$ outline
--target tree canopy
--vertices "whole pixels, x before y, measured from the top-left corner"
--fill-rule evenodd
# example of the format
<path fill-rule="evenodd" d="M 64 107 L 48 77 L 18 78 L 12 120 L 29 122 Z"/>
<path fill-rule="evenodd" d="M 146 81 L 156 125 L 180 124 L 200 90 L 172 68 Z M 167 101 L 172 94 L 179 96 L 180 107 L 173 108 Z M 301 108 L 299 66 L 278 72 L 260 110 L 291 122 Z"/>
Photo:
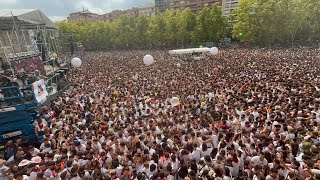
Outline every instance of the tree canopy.
<path fill-rule="evenodd" d="M 241 39 L 245 42 L 263 45 L 269 45 L 278 44 L 283 45 L 288 44 L 293 45 L 296 43 L 309 43 L 318 39 L 319 39 L 320 21 L 319 17 L 320 11 L 320 1 L 308 0 L 239 0 L 239 7 L 236 11 L 236 13 L 238 20 L 233 29 L 233 36 Z"/>
<path fill-rule="evenodd" d="M 205 8 L 195 15 L 190 9 L 181 10 L 168 10 L 163 13 L 158 13 L 155 17 L 149 18 L 142 15 L 135 17 L 130 17 L 126 15 L 121 16 L 115 22 L 99 22 L 87 23 L 83 22 L 71 23 L 64 21 L 56 23 L 62 32 L 74 32 L 76 35 L 76 40 L 82 42 L 86 48 L 94 50 L 116 48 L 138 48 L 170 46 L 175 46 L 184 47 L 191 44 L 198 45 L 203 42 L 218 42 L 227 37 L 241 40 L 243 42 L 255 45 L 289 45 L 314 43 L 320 41 L 320 1 L 310 0 L 239 0 L 239 7 L 235 10 L 233 15 L 227 16 L 222 16 L 222 10 L 220 6 L 214 6 L 209 8 Z"/>
<path fill-rule="evenodd" d="M 57 23 L 58 26 L 62 32 L 74 32 L 76 35 L 76 40 L 82 42 L 84 46 L 88 49 L 96 50 L 110 48 L 140 48 L 166 46 L 184 46 L 192 43 L 197 44 L 204 41 L 213 41 L 217 42 L 224 38 L 226 18 L 222 16 L 221 7 L 214 7 L 210 8 L 206 8 L 198 14 L 194 14 L 189 8 L 182 11 L 178 10 L 168 10 L 164 13 L 158 14 L 154 17 L 148 19 L 146 16 L 140 15 L 136 17 L 130 17 L 126 15 L 121 16 L 115 22 L 97 22 L 87 23 L 81 22 L 75 23 L 71 23 L 64 21 Z"/>

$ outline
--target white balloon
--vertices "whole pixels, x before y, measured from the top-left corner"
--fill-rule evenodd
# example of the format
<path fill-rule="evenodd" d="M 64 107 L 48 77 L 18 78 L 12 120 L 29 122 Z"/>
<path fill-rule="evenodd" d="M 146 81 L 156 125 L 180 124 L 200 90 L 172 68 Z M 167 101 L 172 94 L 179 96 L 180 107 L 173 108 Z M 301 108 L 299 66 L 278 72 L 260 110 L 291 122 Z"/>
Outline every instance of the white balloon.
<path fill-rule="evenodd" d="M 144 64 L 148 66 L 149 65 L 153 64 L 154 62 L 154 58 L 152 56 L 148 54 L 149 55 L 145 55 L 143 59 Z"/>
<path fill-rule="evenodd" d="M 80 58 L 75 57 L 75 59 L 74 57 L 71 61 L 71 65 L 74 67 L 79 68 L 82 64 L 82 62 Z"/>
<path fill-rule="evenodd" d="M 210 49 L 210 53 L 215 56 L 216 55 L 218 54 L 218 48 L 217 47 L 213 47 Z"/>
<path fill-rule="evenodd" d="M 180 62 L 179 64 L 178 62 L 176 66 L 178 67 L 176 68 L 178 68 L 182 67 L 181 66 Z"/>
<path fill-rule="evenodd" d="M 173 107 L 174 105 L 174 107 L 179 105 L 180 103 L 180 101 L 178 97 L 173 97 L 170 102 Z"/>

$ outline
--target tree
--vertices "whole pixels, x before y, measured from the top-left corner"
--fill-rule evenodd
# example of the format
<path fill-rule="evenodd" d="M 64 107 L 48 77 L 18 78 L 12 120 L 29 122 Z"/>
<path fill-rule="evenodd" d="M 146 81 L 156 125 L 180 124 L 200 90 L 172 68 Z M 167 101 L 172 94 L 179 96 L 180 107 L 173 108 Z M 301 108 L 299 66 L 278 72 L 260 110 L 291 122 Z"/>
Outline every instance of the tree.
<path fill-rule="evenodd" d="M 146 47 L 144 46 L 148 45 L 148 34 L 147 34 L 149 26 L 149 21 L 151 21 L 147 17 L 143 15 L 139 15 L 135 20 L 135 30 L 134 28 L 135 39 L 136 45 L 139 47 Z"/>
<path fill-rule="evenodd" d="M 256 41 L 258 31 L 257 30 L 257 24 L 256 18 L 257 20 L 257 14 L 250 14 L 249 12 L 250 8 L 254 8 L 256 12 L 257 10 L 257 2 L 254 1 L 256 0 L 239 0 L 239 8 L 235 11 L 237 15 L 238 19 L 237 23 L 234 25 L 233 32 L 233 36 L 236 37 L 241 38 L 241 39 L 246 42 L 253 43 Z M 242 33 L 241 37 L 240 36 Z"/>
<path fill-rule="evenodd" d="M 174 44 L 177 40 L 177 33 L 178 29 L 177 24 L 177 19 L 180 13 L 180 11 L 178 10 L 168 10 L 163 14 L 164 16 L 164 35 L 165 43 L 168 45 Z"/>
<path fill-rule="evenodd" d="M 196 20 L 196 25 L 195 30 L 193 35 L 193 39 L 195 42 L 210 41 L 218 42 L 225 36 L 226 19 L 222 14 L 221 7 L 215 6 L 211 8 L 205 8 L 201 11 L 198 14 Z"/>
<path fill-rule="evenodd" d="M 306 0 L 239 0 L 239 7 L 236 11 L 238 17 L 238 21 L 235 25 L 233 31 L 233 36 L 239 38 L 240 38 L 239 34 L 242 33 L 242 40 L 249 43 L 255 43 L 263 45 L 283 44 L 281 45 L 289 44 L 293 45 L 297 42 L 304 42 L 312 36 L 312 32 L 320 25 L 317 14 L 319 14 L 320 7 L 318 1 Z M 254 13 L 250 13 L 250 9 L 255 9 Z"/>
<path fill-rule="evenodd" d="M 117 19 L 115 23 L 113 23 L 112 30 L 112 41 L 115 46 L 121 48 L 125 48 L 132 47 L 134 44 L 134 36 L 134 18 L 126 15 L 124 15 Z"/>
<path fill-rule="evenodd" d="M 188 8 L 177 14 L 176 21 L 177 19 L 177 34 L 176 34 L 178 43 L 179 42 L 181 42 L 183 48 L 184 44 L 185 43 L 190 43 L 192 39 L 192 34 L 194 30 L 194 28 L 196 24 L 196 17 L 194 13 L 193 14 L 189 8 Z"/>
<path fill-rule="evenodd" d="M 151 19 L 149 25 L 148 31 L 147 32 L 148 38 L 151 45 L 161 45 L 165 43 L 164 34 L 165 36 L 165 27 L 164 29 L 165 23 L 164 14 L 158 14 L 158 15 L 152 18 Z"/>
<path fill-rule="evenodd" d="M 218 42 L 225 37 L 232 37 L 241 39 L 242 42 L 266 46 L 279 45 L 288 45 L 312 43 L 320 41 L 320 1 L 316 0 L 239 0 L 239 7 L 234 11 L 236 15 L 231 15 L 227 17 L 223 16 L 219 6 L 208 7 L 196 14 L 192 13 L 188 8 L 182 11 L 178 10 L 168 10 L 164 13 L 159 13 L 154 17 L 150 18 L 140 15 L 136 17 L 122 16 L 114 22 L 101 22 L 87 23 L 83 22 L 71 23 L 64 21 L 56 23 L 61 32 L 72 32 L 76 34 L 76 41 L 82 42 L 87 49 L 96 50 L 114 48 L 125 48 L 136 47 L 143 48 L 153 46 L 167 46 L 181 44 L 183 48 L 186 44 L 208 41 Z"/>

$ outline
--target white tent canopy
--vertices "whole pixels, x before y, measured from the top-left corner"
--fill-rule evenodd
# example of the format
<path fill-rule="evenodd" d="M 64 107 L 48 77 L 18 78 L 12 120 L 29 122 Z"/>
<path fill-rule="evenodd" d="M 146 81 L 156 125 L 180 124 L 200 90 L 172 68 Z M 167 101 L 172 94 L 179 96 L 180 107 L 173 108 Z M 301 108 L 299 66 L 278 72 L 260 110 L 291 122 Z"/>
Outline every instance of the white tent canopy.
<path fill-rule="evenodd" d="M 14 17 L 18 19 L 20 21 L 26 22 L 35 25 L 44 25 L 48 28 L 56 28 L 55 24 L 41 11 L 36 9 L 0 9 L 0 18 L 1 20 L 5 20 L 7 19 L 12 21 L 13 16 Z"/>
<path fill-rule="evenodd" d="M 197 53 L 210 52 L 210 48 L 204 47 L 206 48 L 197 48 L 185 49 L 171 50 L 170 49 L 169 54 L 175 55 L 188 54 Z"/>

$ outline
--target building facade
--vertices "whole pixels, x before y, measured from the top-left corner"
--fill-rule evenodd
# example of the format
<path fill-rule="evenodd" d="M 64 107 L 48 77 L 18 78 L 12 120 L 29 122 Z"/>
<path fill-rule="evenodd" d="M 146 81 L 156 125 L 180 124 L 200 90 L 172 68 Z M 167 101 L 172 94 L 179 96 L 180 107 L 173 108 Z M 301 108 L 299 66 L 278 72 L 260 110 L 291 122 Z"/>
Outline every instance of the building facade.
<path fill-rule="evenodd" d="M 123 10 L 115 10 L 109 13 L 103 14 L 102 17 L 103 15 L 103 20 L 105 21 L 112 22 L 116 21 L 120 16 L 125 15 L 129 16 L 130 17 L 136 17 L 139 13 L 139 12 L 138 8 L 134 8 L 130 9 L 121 11 Z"/>
<path fill-rule="evenodd" d="M 102 15 L 103 17 L 102 19 L 105 21 L 113 22 L 114 21 L 122 15 L 126 15 L 130 17 L 135 17 L 139 15 L 144 15 L 150 18 L 155 16 L 155 8 L 154 4 L 146 4 L 140 7 L 135 7 L 130 9 L 124 10 L 115 10 L 109 13 L 104 14 Z"/>
<path fill-rule="evenodd" d="M 91 12 L 87 10 L 85 10 L 81 12 L 71 13 L 67 18 L 68 22 L 91 22 L 102 21 L 103 19 L 103 17 L 102 16 Z"/>
<path fill-rule="evenodd" d="M 176 9 L 183 10 L 187 8 L 189 8 L 192 12 L 196 13 L 200 11 L 204 8 L 206 7 L 210 7 L 214 5 L 222 6 L 222 0 L 168 0 L 168 8 L 171 9 Z"/>
<path fill-rule="evenodd" d="M 238 0 L 223 0 L 222 5 L 222 9 L 223 15 L 227 16 L 231 14 L 233 14 L 234 8 L 235 10 L 238 6 Z"/>
<path fill-rule="evenodd" d="M 121 11 L 121 15 L 126 15 L 130 17 L 135 17 L 139 15 L 139 8 L 134 7 L 134 8 Z"/>
<path fill-rule="evenodd" d="M 150 18 L 154 17 L 155 15 L 155 11 L 156 13 L 155 9 L 155 5 L 151 3 L 152 4 L 145 4 L 145 5 L 138 8 L 138 12 L 139 10 L 138 14 L 140 15 L 144 15 Z"/>
<path fill-rule="evenodd" d="M 109 22 L 113 22 L 122 14 L 121 10 L 115 10 L 113 11 L 109 13 L 108 13 L 101 15 L 103 16 L 103 20 Z"/>
<path fill-rule="evenodd" d="M 68 22 L 78 22 L 82 21 L 83 22 L 87 22 L 104 21 L 113 22 L 117 19 L 122 15 L 126 15 L 130 17 L 135 17 L 139 15 L 144 15 L 150 18 L 155 16 L 155 6 L 153 3 L 149 3 L 139 7 L 134 7 L 130 9 L 124 10 L 115 10 L 105 14 L 99 15 L 91 12 L 87 10 L 86 11 L 78 12 L 70 14 L 68 18 Z"/>
<path fill-rule="evenodd" d="M 155 0 L 155 11 L 161 13 L 165 12 L 168 8 L 168 1 L 170 0 Z"/>

